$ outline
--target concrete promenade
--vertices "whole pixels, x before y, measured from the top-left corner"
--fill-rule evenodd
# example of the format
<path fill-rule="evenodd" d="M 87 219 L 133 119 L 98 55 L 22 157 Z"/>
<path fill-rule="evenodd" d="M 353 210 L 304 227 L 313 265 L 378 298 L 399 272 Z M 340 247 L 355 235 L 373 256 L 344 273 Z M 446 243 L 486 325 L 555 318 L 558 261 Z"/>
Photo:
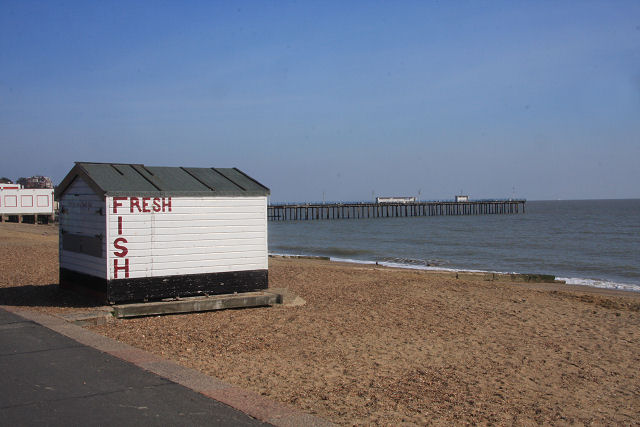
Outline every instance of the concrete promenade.
<path fill-rule="evenodd" d="M 190 425 L 250 426 L 271 425 L 331 425 L 325 421 L 283 406 L 254 393 L 245 391 L 193 370 L 183 367 L 127 345 L 96 334 L 58 318 L 35 312 L 6 307 L 0 311 L 0 425 L 50 425 L 54 426 L 83 425 Z"/>

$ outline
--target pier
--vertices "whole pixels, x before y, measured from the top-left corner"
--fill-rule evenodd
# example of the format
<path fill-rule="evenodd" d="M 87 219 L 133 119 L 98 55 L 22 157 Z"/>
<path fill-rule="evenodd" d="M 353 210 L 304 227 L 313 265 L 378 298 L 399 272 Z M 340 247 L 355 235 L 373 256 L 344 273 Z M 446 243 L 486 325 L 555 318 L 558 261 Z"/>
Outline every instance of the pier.
<path fill-rule="evenodd" d="M 273 221 L 302 220 L 354 219 L 365 218 L 431 216 L 476 215 L 503 214 L 512 214 L 525 213 L 526 200 L 522 199 L 516 200 L 486 200 L 457 202 L 453 201 L 419 201 L 403 203 L 346 202 L 320 203 L 272 204 L 267 206 L 268 219 Z"/>

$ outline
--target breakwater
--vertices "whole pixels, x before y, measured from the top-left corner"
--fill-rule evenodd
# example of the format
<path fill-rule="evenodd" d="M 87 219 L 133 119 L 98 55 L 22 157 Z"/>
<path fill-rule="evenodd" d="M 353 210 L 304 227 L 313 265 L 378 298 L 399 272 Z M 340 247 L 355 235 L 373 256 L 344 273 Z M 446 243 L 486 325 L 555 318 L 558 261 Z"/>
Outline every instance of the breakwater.
<path fill-rule="evenodd" d="M 268 205 L 267 210 L 268 219 L 272 221 L 303 220 L 353 219 L 364 218 L 428 216 L 475 215 L 513 214 L 525 213 L 526 199 L 509 200 L 487 200 L 456 202 L 447 201 L 383 203 L 361 202 L 306 203 L 272 204 Z"/>

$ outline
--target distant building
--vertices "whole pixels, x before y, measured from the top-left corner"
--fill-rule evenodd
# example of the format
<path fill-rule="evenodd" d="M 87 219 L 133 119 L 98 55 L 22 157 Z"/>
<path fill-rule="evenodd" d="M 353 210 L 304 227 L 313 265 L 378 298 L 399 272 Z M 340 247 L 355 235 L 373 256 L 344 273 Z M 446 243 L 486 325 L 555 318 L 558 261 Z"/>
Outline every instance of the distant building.
<path fill-rule="evenodd" d="M 53 189 L 53 183 L 49 177 L 41 176 L 33 176 L 28 178 L 19 178 L 15 183 L 22 185 L 23 188 L 28 189 Z"/>
<path fill-rule="evenodd" d="M 469 196 L 467 195 L 456 195 L 455 197 L 455 201 L 458 202 L 469 202 Z"/>
<path fill-rule="evenodd" d="M 0 222 L 4 221 L 4 216 L 18 218 L 19 221 L 34 223 L 40 221 L 47 222 L 54 217 L 54 193 L 53 189 L 25 189 L 19 184 L 14 184 L 2 183 L 0 186 Z"/>
<path fill-rule="evenodd" d="M 376 197 L 376 203 L 412 203 L 416 201 L 416 197 Z"/>

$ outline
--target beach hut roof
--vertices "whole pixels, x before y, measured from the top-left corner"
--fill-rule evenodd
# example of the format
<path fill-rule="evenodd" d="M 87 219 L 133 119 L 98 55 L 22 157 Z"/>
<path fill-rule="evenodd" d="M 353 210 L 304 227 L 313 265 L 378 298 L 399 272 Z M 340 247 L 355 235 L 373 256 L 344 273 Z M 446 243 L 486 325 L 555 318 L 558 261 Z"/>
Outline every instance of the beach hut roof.
<path fill-rule="evenodd" d="M 228 196 L 235 197 L 266 196 L 270 194 L 270 190 L 266 187 L 236 168 L 203 168 L 146 166 L 141 164 L 76 162 L 72 169 L 63 180 L 56 190 L 56 199 L 62 195 L 75 179 L 82 177 L 96 193 L 103 196 L 152 196 L 156 197 L 173 196 L 188 196 L 205 197 Z"/>

